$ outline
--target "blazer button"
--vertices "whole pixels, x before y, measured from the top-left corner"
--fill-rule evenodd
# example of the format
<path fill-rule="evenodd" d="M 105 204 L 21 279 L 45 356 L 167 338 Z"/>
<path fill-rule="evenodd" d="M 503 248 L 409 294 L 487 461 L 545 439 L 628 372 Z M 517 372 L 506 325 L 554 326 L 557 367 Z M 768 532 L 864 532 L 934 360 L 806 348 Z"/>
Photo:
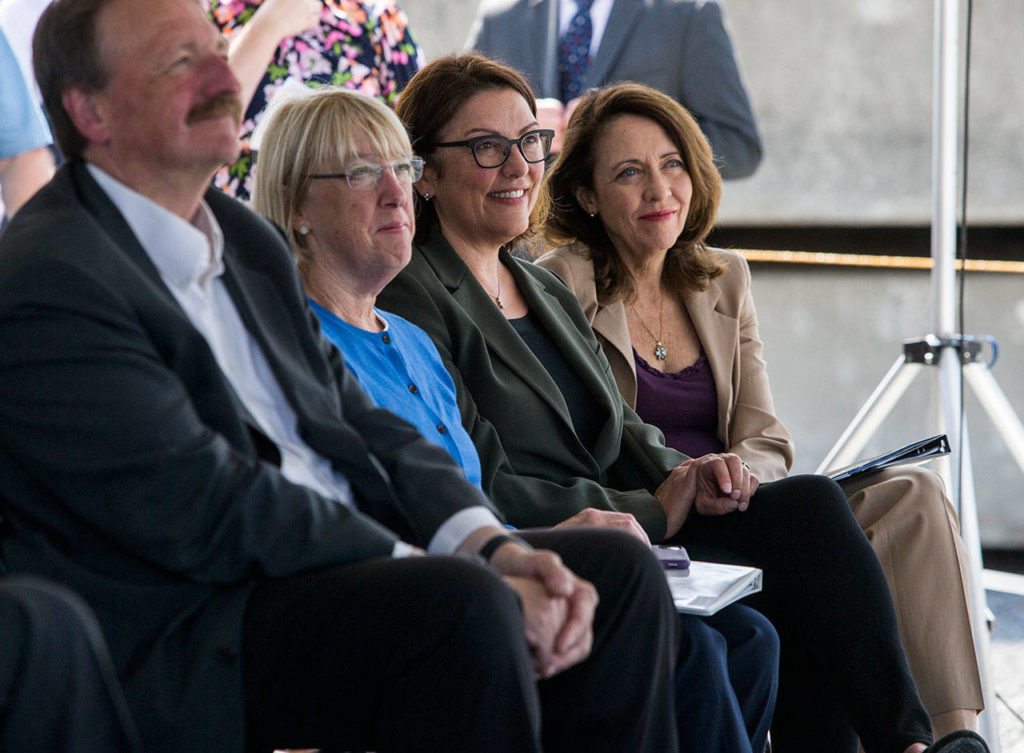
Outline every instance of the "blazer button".
<path fill-rule="evenodd" d="M 415 384 L 410 384 L 408 387 L 409 391 L 413 394 L 417 394 L 418 393 L 418 389 Z"/>
<path fill-rule="evenodd" d="M 382 340 L 384 344 L 390 344 L 391 340 L 390 336 L 386 333 L 385 332 L 382 336 Z"/>
<path fill-rule="evenodd" d="M 447 430 L 444 424 L 438 424 L 436 428 L 439 433 L 443 435 L 447 433 Z"/>

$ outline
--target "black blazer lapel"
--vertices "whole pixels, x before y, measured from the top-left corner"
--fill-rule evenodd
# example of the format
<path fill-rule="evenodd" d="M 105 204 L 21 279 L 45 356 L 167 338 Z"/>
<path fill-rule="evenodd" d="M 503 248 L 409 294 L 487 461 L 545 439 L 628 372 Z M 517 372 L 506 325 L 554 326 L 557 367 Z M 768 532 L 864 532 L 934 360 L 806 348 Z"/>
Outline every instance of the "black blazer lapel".
<path fill-rule="evenodd" d="M 305 330 L 311 326 L 308 321 L 296 321 L 285 313 L 290 309 L 281 298 L 280 286 L 267 278 L 265 272 L 248 266 L 239 258 L 233 245 L 226 240 L 224 256 L 225 266 L 224 283 L 246 328 L 259 345 L 288 402 L 300 417 L 328 415 L 336 415 L 341 411 L 336 396 L 326 392 L 322 384 L 312 377 L 310 369 L 298 366 L 309 366 L 309 357 L 299 348 L 301 340 L 310 336 Z M 318 373 L 325 374 L 322 365 Z"/>
<path fill-rule="evenodd" d="M 491 356 L 500 360 L 525 383 L 530 386 L 572 430 L 572 423 L 568 408 L 557 385 L 532 351 L 519 336 L 466 266 L 445 240 L 435 238 L 421 249 L 437 275 L 470 320 L 479 323 L 478 328 L 486 341 Z M 540 300 L 536 284 L 517 268 L 518 262 L 503 250 L 500 261 L 511 270 L 533 313 L 552 304 L 546 300 Z M 542 319 L 550 335 L 550 317 Z"/>
<path fill-rule="evenodd" d="M 162 316 L 178 319 L 172 326 L 182 330 L 195 328 L 192 322 L 164 281 L 149 255 L 141 245 L 125 218 L 90 173 L 85 163 L 75 161 L 67 164 L 67 169 L 83 206 L 96 220 L 96 231 L 106 235 L 114 246 L 122 250 L 141 274 L 145 284 L 150 286 L 140 298 L 159 301 L 163 304 Z M 263 460 L 274 465 L 280 465 L 280 453 L 277 447 L 261 430 L 246 408 L 227 378 L 217 367 L 221 377 L 220 387 L 229 398 L 246 431 L 235 437 L 235 441 L 250 441 L 252 445 L 240 447 L 243 452 L 254 453 Z M 207 348 L 210 360 L 216 362 L 212 351 Z"/>
<path fill-rule="evenodd" d="M 75 161 L 68 163 L 67 168 L 83 206 L 96 220 L 96 230 L 110 238 L 112 244 L 124 251 L 133 263 L 157 289 L 156 296 L 186 316 L 173 295 L 164 282 L 151 258 L 141 245 L 125 218 L 90 173 L 85 163 Z"/>
<path fill-rule="evenodd" d="M 607 402 L 609 394 L 604 373 L 598 369 L 598 363 L 593 357 L 585 340 L 576 329 L 566 327 L 566 314 L 560 300 L 530 275 L 519 269 L 518 262 L 513 265 L 513 273 L 516 277 L 521 291 L 530 305 L 531 311 L 542 325 L 545 331 L 588 388 L 602 404 Z"/>
<path fill-rule="evenodd" d="M 562 302 L 536 279 L 518 266 L 522 262 L 515 262 L 513 269 L 517 282 L 533 313 L 557 348 L 571 365 L 574 372 L 593 396 L 592 410 L 602 410 L 602 429 L 595 446 L 587 449 L 596 457 L 602 457 L 619 445 L 622 428 L 618 418 L 621 414 L 615 407 L 622 400 L 610 373 L 602 370 L 603 357 L 598 346 L 597 351 L 591 350 L 586 339 L 577 328 L 565 326 L 568 316 Z M 581 311 L 579 326 L 590 330 Z M 564 415 L 571 426 L 571 420 L 566 407 Z"/>
<path fill-rule="evenodd" d="M 296 414 L 299 436 L 316 452 L 331 459 L 333 467 L 345 476 L 356 496 L 357 504 L 366 512 L 398 533 L 410 531 L 410 524 L 397 518 L 394 492 L 389 475 L 358 433 L 343 417 L 342 397 L 333 379 L 326 375 L 325 363 L 312 363 L 300 344 L 310 342 L 314 334 L 311 323 L 288 315 L 289 311 L 305 311 L 305 306 L 286 303 L 282 298 L 287 282 L 269 280 L 266 271 L 246 264 L 233 244 L 226 239 L 224 255 L 225 265 L 224 282 L 246 328 L 258 344 L 286 399 Z M 317 382 L 313 374 L 325 375 L 325 382 Z"/>

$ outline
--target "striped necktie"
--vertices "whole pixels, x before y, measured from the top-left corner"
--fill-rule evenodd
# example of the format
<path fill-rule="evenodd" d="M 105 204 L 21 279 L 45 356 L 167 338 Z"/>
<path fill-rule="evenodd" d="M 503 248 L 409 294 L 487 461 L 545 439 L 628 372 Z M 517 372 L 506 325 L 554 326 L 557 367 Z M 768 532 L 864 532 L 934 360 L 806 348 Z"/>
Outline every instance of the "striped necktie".
<path fill-rule="evenodd" d="M 578 8 L 560 42 L 559 51 L 559 67 L 561 96 L 562 102 L 568 102 L 581 94 L 583 80 L 590 61 L 590 49 L 592 37 L 592 25 L 589 11 L 594 0 L 577 0 Z"/>

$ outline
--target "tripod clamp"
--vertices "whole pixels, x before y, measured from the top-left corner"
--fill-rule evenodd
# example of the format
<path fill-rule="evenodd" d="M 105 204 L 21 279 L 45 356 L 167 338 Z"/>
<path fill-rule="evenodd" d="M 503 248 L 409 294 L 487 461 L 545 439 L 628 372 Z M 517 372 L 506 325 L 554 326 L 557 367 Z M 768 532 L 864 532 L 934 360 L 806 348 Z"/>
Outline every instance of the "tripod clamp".
<path fill-rule="evenodd" d="M 938 336 L 931 333 L 921 338 L 908 339 L 903 342 L 904 362 L 928 365 L 937 365 L 942 348 L 954 348 L 959 351 L 962 364 L 978 363 L 983 346 L 987 344 L 991 347 L 992 357 L 985 366 L 989 371 L 993 368 L 998 358 L 998 345 L 994 337 L 989 335 L 978 336 L 966 335 Z"/>

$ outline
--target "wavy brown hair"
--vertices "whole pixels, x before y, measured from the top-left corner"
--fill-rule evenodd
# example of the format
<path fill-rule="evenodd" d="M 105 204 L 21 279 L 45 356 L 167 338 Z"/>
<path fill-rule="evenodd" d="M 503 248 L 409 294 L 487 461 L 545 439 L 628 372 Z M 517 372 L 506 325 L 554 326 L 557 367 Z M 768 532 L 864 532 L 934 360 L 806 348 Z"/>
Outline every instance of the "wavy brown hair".
<path fill-rule="evenodd" d="M 593 177 L 596 160 L 595 147 L 608 123 L 620 115 L 632 115 L 646 118 L 660 125 L 679 150 L 692 183 L 692 197 L 683 230 L 668 253 L 663 273 L 664 283 L 684 296 L 705 290 L 711 280 L 721 274 L 722 268 L 714 262 L 704 241 L 713 226 L 721 195 L 721 176 L 714 162 L 710 145 L 692 116 L 671 97 L 642 84 L 624 83 L 590 91 L 584 94 L 570 119 L 559 156 L 546 176 L 533 218 L 535 223 L 543 223 L 546 241 L 557 246 L 580 241 L 590 249 L 599 299 L 604 303 L 627 298 L 633 293 L 634 283 L 631 273 L 618 254 L 599 217 L 591 217 L 576 199 L 578 188 L 593 189 Z"/>
<path fill-rule="evenodd" d="M 432 61 L 414 75 L 398 98 L 395 111 L 407 129 L 415 152 L 440 174 L 436 144 L 441 141 L 440 135 L 445 126 L 452 121 L 465 102 L 477 93 L 498 89 L 510 89 L 521 95 L 526 101 L 532 114 L 536 117 L 536 101 L 527 81 L 519 72 L 480 54 L 448 54 Z M 438 220 L 433 205 L 417 193 L 415 197 L 417 225 L 414 243 L 423 243 L 434 229 L 438 229 Z"/>

